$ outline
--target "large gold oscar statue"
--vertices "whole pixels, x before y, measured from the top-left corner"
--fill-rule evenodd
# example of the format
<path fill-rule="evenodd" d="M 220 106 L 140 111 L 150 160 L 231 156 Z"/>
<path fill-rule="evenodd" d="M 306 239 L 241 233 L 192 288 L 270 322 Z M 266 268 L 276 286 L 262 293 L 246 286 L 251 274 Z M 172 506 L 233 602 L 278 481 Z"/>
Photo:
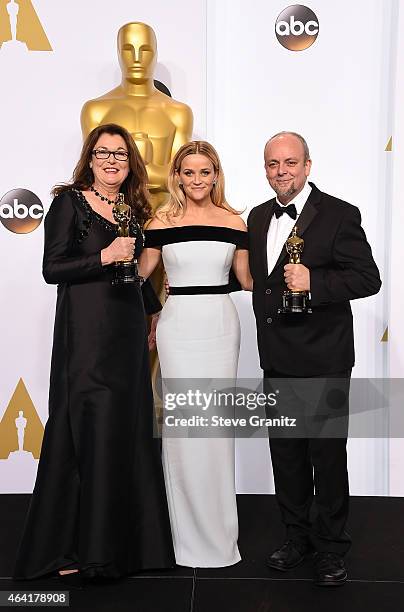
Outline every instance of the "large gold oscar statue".
<path fill-rule="evenodd" d="M 185 104 L 177 101 L 156 89 L 153 76 L 157 58 L 157 43 L 155 33 L 149 25 L 139 22 L 132 22 L 121 27 L 118 33 L 118 53 L 122 74 L 122 81 L 120 85 L 98 98 L 85 102 L 81 114 L 81 125 L 84 138 L 97 126 L 108 123 L 116 123 L 126 128 L 133 137 L 145 163 L 148 174 L 153 212 L 168 199 L 167 179 L 170 163 L 175 154 L 182 145 L 191 140 L 193 124 L 193 115 L 191 109 Z M 153 273 L 152 280 L 157 292 L 164 298 L 163 279 L 163 272 L 161 267 Z M 151 357 L 153 386 L 155 387 L 158 365 L 157 355 L 154 351 Z M 157 412 L 162 409 L 155 393 Z"/>
<path fill-rule="evenodd" d="M 193 123 L 192 111 L 188 106 L 171 98 L 157 89 L 154 84 L 153 75 L 157 57 L 157 45 L 155 33 L 151 27 L 144 23 L 134 22 L 125 25 L 118 31 L 118 52 L 122 75 L 122 81 L 119 86 L 96 99 L 88 101 L 84 104 L 81 114 L 81 124 L 84 137 L 96 126 L 107 123 L 116 123 L 126 128 L 132 135 L 146 164 L 149 180 L 149 188 L 152 198 L 153 211 L 167 199 L 167 181 L 168 171 L 171 160 L 180 147 L 191 139 Z"/>

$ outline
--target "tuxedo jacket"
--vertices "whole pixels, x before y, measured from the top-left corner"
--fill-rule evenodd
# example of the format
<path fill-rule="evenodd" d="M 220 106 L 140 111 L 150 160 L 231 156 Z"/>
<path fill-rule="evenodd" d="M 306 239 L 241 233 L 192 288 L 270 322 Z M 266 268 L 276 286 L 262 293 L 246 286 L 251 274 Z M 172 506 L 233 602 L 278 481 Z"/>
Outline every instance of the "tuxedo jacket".
<path fill-rule="evenodd" d="M 323 375 L 345 371 L 354 365 L 354 347 L 352 314 L 350 304 L 350 299 L 361 298 L 377 293 L 381 285 L 381 280 L 361 223 L 361 216 L 357 207 L 322 192 L 311 182 L 312 190 L 297 221 L 297 235 L 305 240 L 300 262 L 310 270 L 310 286 L 312 313 L 278 314 L 278 308 L 282 306 L 282 295 L 286 287 L 284 279 L 284 267 L 290 259 L 284 247 L 273 270 L 268 276 L 267 257 L 267 235 L 274 208 L 275 198 L 252 209 L 248 218 L 250 270 L 254 281 L 253 306 L 256 319 L 258 344 L 261 367 L 265 370 L 273 369 L 278 372 L 300 377 Z"/>

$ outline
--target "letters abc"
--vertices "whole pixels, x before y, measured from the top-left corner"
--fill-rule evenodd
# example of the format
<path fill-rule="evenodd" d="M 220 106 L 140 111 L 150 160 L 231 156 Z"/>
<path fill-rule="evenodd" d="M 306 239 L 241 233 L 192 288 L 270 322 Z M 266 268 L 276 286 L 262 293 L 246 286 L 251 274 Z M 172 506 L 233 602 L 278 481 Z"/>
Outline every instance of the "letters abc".
<path fill-rule="evenodd" d="M 4 219 L 25 219 L 29 217 L 33 219 L 40 219 L 43 215 L 43 209 L 39 204 L 34 204 L 27 206 L 19 202 L 18 198 L 14 198 L 12 204 L 6 203 L 0 205 L 0 217 Z"/>
<path fill-rule="evenodd" d="M 319 31 L 319 25 L 317 21 L 311 20 L 307 21 L 305 24 L 301 21 L 295 19 L 294 15 L 292 15 L 289 20 L 289 22 L 283 20 L 276 22 L 276 33 L 280 36 L 288 36 L 292 35 L 297 36 L 304 34 L 311 36 L 315 36 Z"/>

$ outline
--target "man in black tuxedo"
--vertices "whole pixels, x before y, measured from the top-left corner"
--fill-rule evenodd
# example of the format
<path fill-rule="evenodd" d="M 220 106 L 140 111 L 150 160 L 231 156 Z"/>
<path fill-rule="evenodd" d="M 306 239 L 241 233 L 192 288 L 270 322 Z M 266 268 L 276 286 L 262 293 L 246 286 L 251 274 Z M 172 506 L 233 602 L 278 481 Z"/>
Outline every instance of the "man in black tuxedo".
<path fill-rule="evenodd" d="M 350 374 L 354 361 L 353 327 L 350 300 L 378 293 L 381 285 L 379 273 L 361 225 L 360 211 L 355 206 L 324 193 L 307 180 L 312 165 L 307 144 L 299 134 L 282 131 L 267 142 L 264 155 L 267 178 L 277 197 L 253 208 L 248 217 L 251 273 L 254 281 L 253 304 L 256 320 L 260 361 L 268 387 L 273 389 L 283 382 L 282 393 L 293 398 L 294 409 L 301 404 L 303 411 L 312 400 L 306 396 L 316 381 L 332 390 L 335 378 L 335 389 L 348 398 Z M 348 513 L 349 493 L 346 450 L 346 434 L 324 437 L 321 433 L 312 437 L 269 437 L 276 495 L 287 534 L 285 544 L 269 556 L 268 565 L 272 568 L 285 571 L 299 565 L 314 548 L 315 552 L 315 583 L 322 586 L 342 585 L 348 579 L 343 557 L 350 547 L 350 538 L 344 530 Z M 312 314 L 277 314 L 286 285 L 291 290 L 310 291 Z M 289 264 L 285 243 L 295 225 L 305 242 L 300 264 Z M 316 487 L 316 519 L 311 523 L 309 514 Z M 310 406 L 315 414 L 317 406 Z M 300 385 L 306 379 L 306 387 Z"/>

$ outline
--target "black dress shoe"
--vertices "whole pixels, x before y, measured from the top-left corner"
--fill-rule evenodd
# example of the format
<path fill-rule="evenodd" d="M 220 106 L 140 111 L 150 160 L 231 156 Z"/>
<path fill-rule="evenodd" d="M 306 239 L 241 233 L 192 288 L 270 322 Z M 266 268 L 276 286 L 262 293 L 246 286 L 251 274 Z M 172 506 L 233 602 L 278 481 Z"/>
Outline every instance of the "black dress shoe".
<path fill-rule="evenodd" d="M 72 572 L 74 573 L 62 574 L 57 573 L 57 579 L 68 589 L 83 589 L 87 583 L 86 579 L 82 576 L 80 572 Z"/>
<path fill-rule="evenodd" d="M 281 548 L 272 553 L 266 562 L 268 566 L 276 570 L 285 571 L 289 570 L 301 564 L 305 559 L 309 551 L 308 547 L 298 546 L 293 540 L 287 540 Z"/>
<path fill-rule="evenodd" d="M 314 557 L 315 567 L 315 584 L 319 586 L 341 586 L 347 582 L 347 572 L 343 558 L 339 555 L 335 553 L 331 553 L 317 552 Z"/>

